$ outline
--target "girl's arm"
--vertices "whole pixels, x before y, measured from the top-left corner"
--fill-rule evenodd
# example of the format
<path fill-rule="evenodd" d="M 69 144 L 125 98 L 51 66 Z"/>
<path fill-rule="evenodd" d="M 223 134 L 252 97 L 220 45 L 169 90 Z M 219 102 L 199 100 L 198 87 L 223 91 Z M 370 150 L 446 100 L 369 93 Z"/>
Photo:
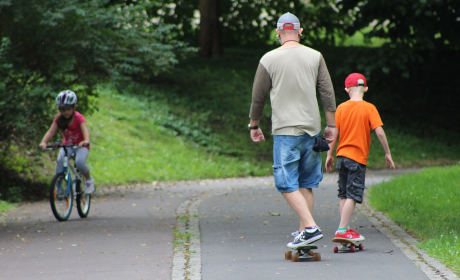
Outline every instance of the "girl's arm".
<path fill-rule="evenodd" d="M 78 144 L 78 145 L 80 148 L 84 146 L 88 146 L 90 141 L 90 137 L 86 122 L 84 122 L 80 124 L 80 126 L 84 139 L 83 141 Z"/>
<path fill-rule="evenodd" d="M 386 163 L 390 165 L 390 169 L 395 169 L 395 166 L 391 156 L 390 150 L 385 133 L 382 127 L 380 126 L 375 129 L 376 134 L 384 150 L 386 155 L 385 154 Z"/>
<path fill-rule="evenodd" d="M 39 148 L 43 149 L 41 150 L 46 150 L 46 143 L 52 139 L 58 130 L 58 128 L 57 123 L 53 121 L 53 122 L 50 128 L 45 135 L 42 140 L 40 144 L 39 143 Z"/>

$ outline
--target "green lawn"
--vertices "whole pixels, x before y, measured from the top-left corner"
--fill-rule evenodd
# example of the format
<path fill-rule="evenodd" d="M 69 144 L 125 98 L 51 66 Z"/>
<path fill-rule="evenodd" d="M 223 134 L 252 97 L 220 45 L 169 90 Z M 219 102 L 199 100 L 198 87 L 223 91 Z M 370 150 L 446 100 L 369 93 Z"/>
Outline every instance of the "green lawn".
<path fill-rule="evenodd" d="M 420 248 L 426 250 L 429 255 L 441 261 L 460 276 L 460 222 L 459 218 L 460 208 L 460 164 L 455 166 L 430 168 L 415 174 L 404 175 L 372 187 L 369 192 L 369 202 L 376 210 L 381 211 L 404 229 L 410 232 L 420 243 Z"/>
<path fill-rule="evenodd" d="M 91 135 L 91 151 L 88 161 L 91 171 L 99 185 L 116 185 L 145 182 L 160 181 L 191 180 L 210 178 L 217 178 L 247 176 L 260 176 L 269 174 L 270 165 L 253 163 L 233 158 L 207 152 L 204 148 L 190 141 L 186 141 L 186 137 L 177 137 L 177 132 L 158 124 L 169 117 L 168 113 L 161 104 L 149 102 L 141 97 L 125 96 L 117 94 L 112 89 L 101 89 L 99 101 L 100 108 L 97 112 L 86 118 Z"/>

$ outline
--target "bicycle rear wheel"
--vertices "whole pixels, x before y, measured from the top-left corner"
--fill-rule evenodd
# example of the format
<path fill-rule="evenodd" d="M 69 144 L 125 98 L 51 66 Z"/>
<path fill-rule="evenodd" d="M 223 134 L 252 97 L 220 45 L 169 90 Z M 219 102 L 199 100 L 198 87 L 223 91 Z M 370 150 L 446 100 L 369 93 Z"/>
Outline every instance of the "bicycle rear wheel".
<path fill-rule="evenodd" d="M 72 211 L 73 193 L 72 191 L 65 173 L 60 173 L 55 175 L 51 183 L 50 190 L 50 203 L 52 211 L 55 217 L 59 221 L 66 221 L 69 217 Z"/>
<path fill-rule="evenodd" d="M 82 181 L 77 179 L 76 184 L 76 197 L 77 207 L 78 213 L 81 218 L 85 218 L 88 216 L 90 208 L 91 200 L 91 195 L 89 194 L 84 193 L 84 187 L 80 186 L 82 185 Z"/>

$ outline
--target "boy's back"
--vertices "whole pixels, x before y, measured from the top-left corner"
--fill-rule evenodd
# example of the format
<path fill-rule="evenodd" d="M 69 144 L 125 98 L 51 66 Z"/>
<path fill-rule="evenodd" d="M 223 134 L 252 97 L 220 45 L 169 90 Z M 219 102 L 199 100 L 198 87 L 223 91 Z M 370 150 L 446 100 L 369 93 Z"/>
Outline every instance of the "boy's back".
<path fill-rule="evenodd" d="M 340 156 L 346 157 L 354 160 L 362 164 L 367 165 L 367 161 L 369 152 L 371 139 L 370 134 L 371 129 L 373 130 L 383 125 L 382 121 L 376 107 L 372 104 L 363 100 L 359 101 L 353 101 L 349 100 L 339 105 L 336 112 L 336 126 L 340 132 L 340 136 L 336 154 Z"/>

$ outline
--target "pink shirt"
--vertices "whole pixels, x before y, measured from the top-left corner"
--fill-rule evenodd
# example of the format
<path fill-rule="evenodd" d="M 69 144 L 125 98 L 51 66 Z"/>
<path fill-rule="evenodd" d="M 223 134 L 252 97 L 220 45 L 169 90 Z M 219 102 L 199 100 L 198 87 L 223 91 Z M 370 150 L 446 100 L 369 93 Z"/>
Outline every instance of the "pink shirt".
<path fill-rule="evenodd" d="M 84 138 L 80 125 L 85 122 L 85 119 L 83 115 L 76 111 L 75 110 L 73 123 L 67 127 L 68 128 L 63 131 L 63 138 L 64 136 L 63 144 L 66 145 L 72 145 L 77 144 L 85 140 L 84 139 Z M 57 122 L 57 116 L 54 120 L 54 122 Z"/>

